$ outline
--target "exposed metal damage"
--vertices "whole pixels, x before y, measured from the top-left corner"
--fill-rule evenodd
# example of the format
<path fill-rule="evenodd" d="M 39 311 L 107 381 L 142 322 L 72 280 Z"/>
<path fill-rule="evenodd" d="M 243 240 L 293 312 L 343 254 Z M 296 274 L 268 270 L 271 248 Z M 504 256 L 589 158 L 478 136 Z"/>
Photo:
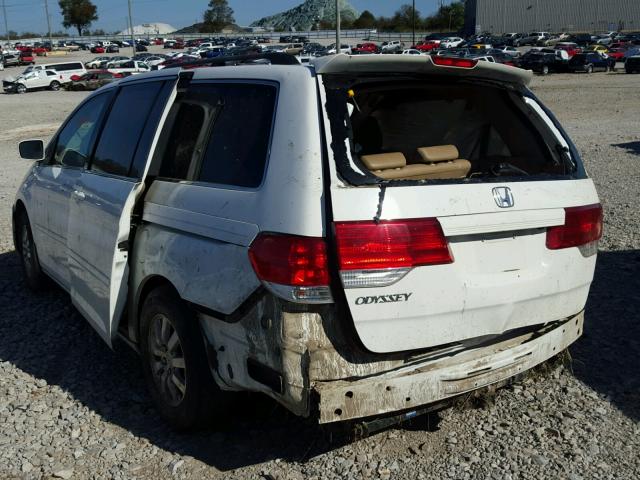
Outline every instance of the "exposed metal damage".
<path fill-rule="evenodd" d="M 321 312 L 290 312 L 282 302 L 266 294 L 240 322 L 228 323 L 204 314 L 200 315 L 201 326 L 212 349 L 212 365 L 216 379 L 223 389 L 259 391 L 271 396 L 296 414 L 306 416 L 317 414 L 320 424 L 413 409 L 505 380 L 543 362 L 565 349 L 581 335 L 584 317 L 582 313 L 560 322 L 556 322 L 522 333 L 515 333 L 504 340 L 451 345 L 444 348 L 421 353 L 389 355 L 373 354 L 347 344 L 337 315 L 329 308 Z"/>

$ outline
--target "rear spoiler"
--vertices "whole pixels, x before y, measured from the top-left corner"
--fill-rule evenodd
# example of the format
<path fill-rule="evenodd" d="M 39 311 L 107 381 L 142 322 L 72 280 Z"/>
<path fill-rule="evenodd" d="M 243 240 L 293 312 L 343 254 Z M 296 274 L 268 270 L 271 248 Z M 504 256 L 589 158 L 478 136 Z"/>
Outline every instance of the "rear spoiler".
<path fill-rule="evenodd" d="M 411 73 L 441 75 L 449 75 L 459 77 L 471 77 L 524 86 L 528 86 L 533 76 L 533 72 L 515 67 L 487 62 L 479 62 L 471 67 L 437 65 L 430 56 L 404 55 L 381 55 L 351 56 L 344 54 L 316 58 L 310 62 L 317 74 L 353 74 L 364 73 L 368 74 L 381 73 Z"/>

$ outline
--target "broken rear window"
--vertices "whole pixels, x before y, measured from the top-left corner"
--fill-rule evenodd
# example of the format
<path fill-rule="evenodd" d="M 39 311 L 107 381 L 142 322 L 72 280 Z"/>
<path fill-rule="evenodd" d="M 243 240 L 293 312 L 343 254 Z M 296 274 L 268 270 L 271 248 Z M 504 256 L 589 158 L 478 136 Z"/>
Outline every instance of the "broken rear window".
<path fill-rule="evenodd" d="M 575 161 L 540 117 L 526 105 L 520 93 L 484 83 L 475 84 L 468 81 L 436 83 L 413 79 L 374 78 L 357 80 L 326 76 L 324 80 L 327 98 L 326 107 L 333 139 L 331 149 L 342 178 L 355 185 L 380 183 L 387 181 L 490 181 L 497 178 L 565 176 L 575 171 Z"/>

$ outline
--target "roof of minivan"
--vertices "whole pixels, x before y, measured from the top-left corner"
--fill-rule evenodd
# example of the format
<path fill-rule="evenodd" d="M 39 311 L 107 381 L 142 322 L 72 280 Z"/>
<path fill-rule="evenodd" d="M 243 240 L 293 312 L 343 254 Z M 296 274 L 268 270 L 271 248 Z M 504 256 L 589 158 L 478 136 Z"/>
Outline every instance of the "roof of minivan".
<path fill-rule="evenodd" d="M 435 65 L 430 56 L 400 55 L 383 55 L 351 56 L 342 54 L 314 59 L 310 63 L 318 74 L 393 73 L 413 73 L 446 75 L 479 78 L 501 82 L 526 86 L 530 83 L 533 75 L 531 71 L 496 63 L 480 62 L 473 68 L 452 67 Z"/>

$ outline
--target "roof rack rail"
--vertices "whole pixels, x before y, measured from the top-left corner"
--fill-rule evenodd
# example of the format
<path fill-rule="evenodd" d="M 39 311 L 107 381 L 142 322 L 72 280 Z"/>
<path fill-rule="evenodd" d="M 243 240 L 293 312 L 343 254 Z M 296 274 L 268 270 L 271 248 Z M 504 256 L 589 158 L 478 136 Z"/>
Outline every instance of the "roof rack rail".
<path fill-rule="evenodd" d="M 175 67 L 186 68 L 191 68 L 205 66 L 230 66 L 248 63 L 260 60 L 265 60 L 274 65 L 301 65 L 299 61 L 293 56 L 289 54 L 281 52 L 273 52 L 271 53 L 259 53 L 236 55 L 213 57 L 215 58 L 205 58 L 201 60 L 197 60 L 176 64 Z"/>

